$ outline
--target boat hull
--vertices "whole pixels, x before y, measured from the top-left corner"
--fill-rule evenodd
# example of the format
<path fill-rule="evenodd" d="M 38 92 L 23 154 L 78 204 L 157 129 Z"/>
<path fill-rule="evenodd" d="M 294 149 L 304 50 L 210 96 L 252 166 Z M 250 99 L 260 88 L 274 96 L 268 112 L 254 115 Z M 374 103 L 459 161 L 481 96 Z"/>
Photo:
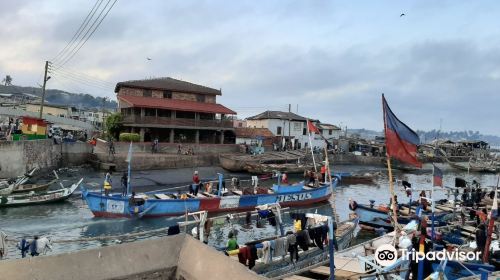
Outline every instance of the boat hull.
<path fill-rule="evenodd" d="M 222 167 L 226 170 L 233 172 L 241 172 L 245 171 L 245 166 L 246 162 L 224 155 L 219 155 L 219 160 L 221 167 Z"/>
<path fill-rule="evenodd" d="M 295 192 L 268 194 L 244 195 L 240 196 L 234 195 L 230 196 L 199 198 L 177 199 L 160 199 L 150 198 L 146 199 L 144 204 L 136 211 L 136 206 L 129 206 L 128 197 L 124 197 L 120 195 L 104 196 L 99 193 L 90 192 L 83 187 L 82 194 L 94 216 L 99 217 L 115 218 L 120 217 L 135 217 L 139 215 L 144 218 L 148 217 L 177 216 L 183 215 L 187 212 L 206 211 L 210 213 L 239 211 L 254 210 L 256 206 L 273 203 L 278 203 L 283 207 L 291 207 L 308 205 L 328 200 L 332 193 L 332 188 L 329 185 L 311 189 Z M 333 184 L 336 185 L 337 181 Z"/>

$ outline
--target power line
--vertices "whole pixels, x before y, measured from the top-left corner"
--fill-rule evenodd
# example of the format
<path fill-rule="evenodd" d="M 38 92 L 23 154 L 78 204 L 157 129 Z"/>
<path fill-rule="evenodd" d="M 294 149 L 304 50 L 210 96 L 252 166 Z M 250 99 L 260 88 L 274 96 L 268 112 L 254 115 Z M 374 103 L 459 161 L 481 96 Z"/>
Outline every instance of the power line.
<path fill-rule="evenodd" d="M 106 17 L 117 1 L 118 0 L 114 0 L 112 4 L 108 9 L 102 18 L 101 16 L 101 15 L 107 7 L 111 1 L 112 0 L 108 0 L 108 1 L 105 6 L 101 11 L 96 19 L 84 35 L 80 40 L 80 42 L 71 50 L 72 54 L 63 60 L 61 62 L 59 67 L 63 66 L 73 58 L 78 52 L 86 43 L 89 39 L 95 32 L 102 22 Z M 97 24 L 89 35 L 87 36 L 88 33 L 92 28 L 100 17 L 101 17 L 100 21 Z M 81 41 L 85 38 L 83 42 Z M 76 50 L 74 48 L 78 47 Z M 82 42 L 81 44 L 79 43 Z"/>
<path fill-rule="evenodd" d="M 87 26 L 90 21 L 93 17 L 95 13 L 100 6 L 102 4 L 103 0 L 96 0 L 95 4 L 94 5 L 87 15 L 83 22 L 82 22 L 80 26 L 71 39 L 63 49 L 51 60 L 55 62 L 63 53 L 65 53 L 69 46 L 75 42 L 76 40 Z"/>
<path fill-rule="evenodd" d="M 107 91 L 111 91 L 113 89 L 110 87 L 106 87 L 102 85 L 91 83 L 93 82 L 88 81 L 72 76 L 60 72 L 58 73 L 51 73 L 55 76 L 60 78 L 64 78 L 92 87 L 97 88 L 101 90 Z"/>
<path fill-rule="evenodd" d="M 87 81 L 102 85 L 108 87 L 114 87 L 115 85 L 114 83 L 94 77 L 75 70 L 70 70 L 67 68 L 62 68 L 62 67 L 58 69 L 50 68 L 50 73 L 62 73 L 80 78 Z"/>

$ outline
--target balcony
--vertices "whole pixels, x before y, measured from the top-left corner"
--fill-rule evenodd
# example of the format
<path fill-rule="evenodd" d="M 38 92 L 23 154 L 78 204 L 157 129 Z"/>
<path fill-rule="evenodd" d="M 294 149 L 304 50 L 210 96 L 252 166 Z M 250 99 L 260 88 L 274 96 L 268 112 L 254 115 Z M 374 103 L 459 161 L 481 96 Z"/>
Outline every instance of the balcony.
<path fill-rule="evenodd" d="M 176 118 L 174 119 L 166 117 L 144 116 L 139 116 L 129 115 L 123 117 L 123 125 L 131 124 L 148 126 L 157 127 L 170 127 L 193 128 L 233 128 L 232 120 L 214 120 L 192 119 Z"/>

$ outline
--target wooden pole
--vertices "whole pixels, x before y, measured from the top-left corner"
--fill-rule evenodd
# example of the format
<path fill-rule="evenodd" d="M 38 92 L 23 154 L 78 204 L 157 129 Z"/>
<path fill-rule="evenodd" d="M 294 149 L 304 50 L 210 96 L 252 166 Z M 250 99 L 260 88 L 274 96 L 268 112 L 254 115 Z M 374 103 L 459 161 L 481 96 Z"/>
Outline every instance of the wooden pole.
<path fill-rule="evenodd" d="M 493 211 L 497 211 L 498 213 L 497 196 L 497 192 L 500 181 L 500 173 L 497 180 L 497 185 L 495 190 L 493 202 L 492 207 L 490 211 L 490 214 L 487 234 L 488 234 L 483 254 L 483 261 L 484 263 L 488 263 L 489 257 L 489 248 L 491 244 L 493 230 L 494 230 L 495 217 L 493 215 Z"/>
<path fill-rule="evenodd" d="M 39 118 L 42 119 L 43 111 L 44 102 L 45 98 L 46 87 L 46 83 L 48 80 L 47 76 L 49 61 L 46 61 L 45 64 L 44 79 L 42 89 L 42 95 L 40 107 L 40 111 Z"/>
<path fill-rule="evenodd" d="M 393 181 L 390 157 L 387 154 L 387 163 L 389 180 L 389 184 L 391 196 L 392 197 L 391 202 L 392 211 L 394 223 L 395 236 L 395 240 L 397 240 L 399 235 L 397 229 L 398 231 L 399 226 L 397 218 L 397 212 L 396 208 L 395 195 Z"/>
<path fill-rule="evenodd" d="M 329 237 L 328 243 L 329 249 L 329 256 L 330 276 L 329 280 L 333 280 L 335 279 L 335 275 L 334 254 L 334 241 L 333 243 L 334 237 L 333 223 L 333 219 L 332 217 L 328 217 L 328 221 L 329 231 L 328 235 Z"/>

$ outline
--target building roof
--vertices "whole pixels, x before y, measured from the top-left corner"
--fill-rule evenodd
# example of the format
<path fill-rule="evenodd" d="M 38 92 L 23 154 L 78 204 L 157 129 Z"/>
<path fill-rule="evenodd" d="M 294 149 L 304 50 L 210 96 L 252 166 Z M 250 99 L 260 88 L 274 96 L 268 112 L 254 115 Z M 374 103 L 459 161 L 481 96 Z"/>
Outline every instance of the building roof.
<path fill-rule="evenodd" d="M 273 119 L 290 120 L 295 121 L 302 121 L 304 122 L 308 119 L 294 113 L 289 112 L 275 111 L 266 111 L 260 114 L 247 118 L 247 120 L 252 120 Z"/>
<path fill-rule="evenodd" d="M 240 127 L 236 128 L 235 129 L 235 133 L 236 137 L 243 138 L 256 138 L 257 136 L 264 137 L 274 137 L 273 133 L 268 129 L 266 128 L 254 128 L 246 127 L 238 128 Z"/>
<path fill-rule="evenodd" d="M 220 104 L 212 103 L 207 103 L 192 101 L 174 99 L 158 98 L 145 97 L 135 96 L 118 96 L 118 99 L 123 101 L 129 104 L 133 107 L 153 108 L 173 110 L 180 111 L 197 112 L 208 113 L 231 114 L 236 114 L 236 112 Z"/>
<path fill-rule="evenodd" d="M 134 80 L 121 82 L 117 83 L 115 89 L 115 93 L 119 92 L 120 87 L 126 87 L 148 89 L 165 90 L 194 93 L 213 95 L 221 95 L 221 91 L 219 90 L 185 81 L 175 79 L 168 77 L 163 77 L 165 78 L 160 78 L 140 80 Z"/>
<path fill-rule="evenodd" d="M 330 130 L 330 129 L 333 130 L 341 130 L 340 128 L 334 125 L 325 123 L 321 123 L 317 124 L 317 125 L 319 129 Z"/>

